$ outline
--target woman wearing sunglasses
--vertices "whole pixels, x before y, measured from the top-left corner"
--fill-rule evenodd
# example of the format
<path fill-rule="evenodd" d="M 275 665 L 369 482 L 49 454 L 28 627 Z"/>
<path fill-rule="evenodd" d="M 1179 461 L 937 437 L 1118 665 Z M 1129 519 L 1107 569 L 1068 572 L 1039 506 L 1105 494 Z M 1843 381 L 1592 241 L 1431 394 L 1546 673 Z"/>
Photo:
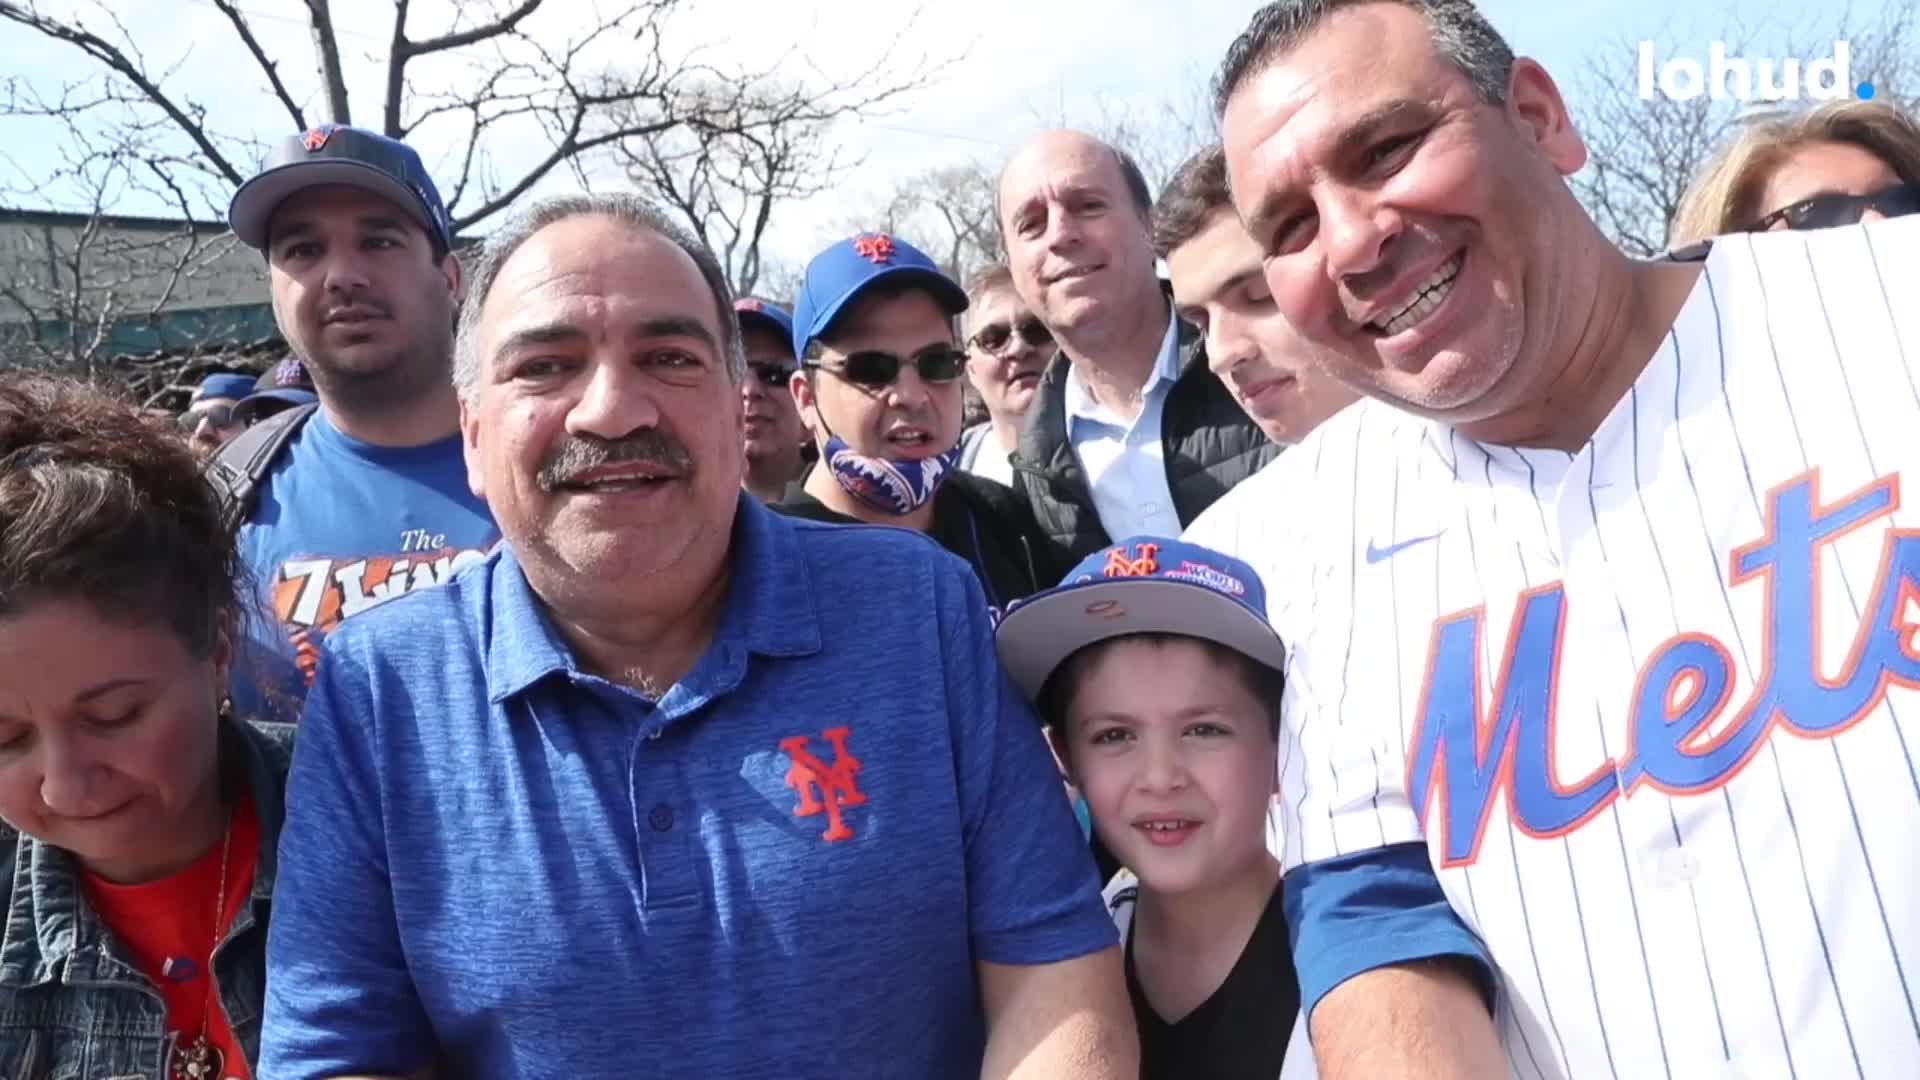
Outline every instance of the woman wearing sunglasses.
<path fill-rule="evenodd" d="M 293 729 L 238 721 L 224 701 L 238 600 L 236 547 L 212 493 L 182 440 L 135 409 L 75 382 L 0 372 L 0 814 L 9 922 L 0 950 L 0 1077 L 125 1077 L 208 1080 L 250 1076 L 259 1049 L 268 914 Z"/>
<path fill-rule="evenodd" d="M 1752 124 L 1717 154 L 1682 201 L 1669 240 L 1675 248 L 1729 232 L 1827 228 L 1920 212 L 1920 124 L 1896 107 L 1879 101 L 1847 100 L 1826 103 L 1805 112 Z"/>
<path fill-rule="evenodd" d="M 973 566 L 992 605 L 999 609 L 1056 581 L 1067 566 L 1034 523 L 1029 505 L 1003 485 L 958 469 L 967 355 L 955 342 L 953 318 L 968 306 L 966 294 L 927 257 L 903 241 L 881 234 L 868 234 L 835 244 L 811 261 L 794 310 L 794 334 L 803 369 L 792 378 L 794 400 L 819 447 L 820 458 L 799 492 L 780 505 L 785 512 L 815 520 L 901 526 L 925 533 Z"/>

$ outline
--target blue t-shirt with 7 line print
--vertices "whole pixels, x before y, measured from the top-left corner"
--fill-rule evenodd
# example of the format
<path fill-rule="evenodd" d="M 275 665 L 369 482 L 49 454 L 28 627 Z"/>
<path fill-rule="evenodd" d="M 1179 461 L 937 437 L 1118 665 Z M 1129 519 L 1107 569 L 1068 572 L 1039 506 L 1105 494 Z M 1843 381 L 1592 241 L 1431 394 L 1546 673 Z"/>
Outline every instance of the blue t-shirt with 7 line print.
<path fill-rule="evenodd" d="M 320 643 L 339 623 L 412 591 L 444 582 L 459 569 L 483 558 L 500 537 L 485 503 L 469 489 L 459 435 L 416 447 L 381 447 L 358 440 L 339 430 L 323 410 L 315 411 L 279 454 L 237 539 L 257 602 L 249 613 L 245 641 L 232 679 L 232 695 L 243 714 L 292 720 L 311 680 Z"/>

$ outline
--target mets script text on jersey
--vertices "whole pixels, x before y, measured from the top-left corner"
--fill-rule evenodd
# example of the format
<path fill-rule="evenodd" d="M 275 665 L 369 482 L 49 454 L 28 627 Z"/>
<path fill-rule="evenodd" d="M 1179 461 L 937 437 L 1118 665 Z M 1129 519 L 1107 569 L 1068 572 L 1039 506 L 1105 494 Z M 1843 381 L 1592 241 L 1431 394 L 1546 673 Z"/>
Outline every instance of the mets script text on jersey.
<path fill-rule="evenodd" d="M 1653 651 L 1630 690 L 1627 747 L 1617 760 L 1600 761 L 1583 777 L 1564 783 L 1553 766 L 1556 691 L 1568 602 L 1560 582 L 1522 593 L 1490 704 L 1483 699 L 1478 663 L 1484 611 L 1475 609 L 1441 617 L 1432 630 L 1426 675 L 1410 745 L 1406 790 L 1425 821 L 1436 793 L 1442 801 L 1444 866 L 1472 864 L 1497 793 L 1505 792 L 1515 825 L 1537 838 L 1567 834 L 1642 782 L 1678 796 L 1713 791 L 1730 781 L 1778 727 L 1802 737 L 1831 737 L 1876 709 L 1890 686 L 1920 687 L 1920 530 L 1886 529 L 1877 578 L 1849 654 L 1829 678 L 1817 645 L 1821 548 L 1892 513 L 1899 505 L 1899 477 L 1890 475 L 1823 505 L 1816 469 L 1769 492 L 1766 535 L 1732 553 L 1729 584 L 1766 589 L 1766 644 L 1752 694 L 1724 725 L 1715 723 L 1733 706 L 1734 662 L 1726 644 L 1700 633 L 1680 633 Z"/>

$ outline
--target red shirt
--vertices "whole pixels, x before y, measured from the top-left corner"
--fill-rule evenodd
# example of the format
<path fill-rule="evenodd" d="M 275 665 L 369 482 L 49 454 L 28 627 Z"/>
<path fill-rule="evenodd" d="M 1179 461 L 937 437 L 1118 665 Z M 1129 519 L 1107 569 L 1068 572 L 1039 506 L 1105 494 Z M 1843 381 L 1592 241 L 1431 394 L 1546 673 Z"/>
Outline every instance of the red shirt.
<path fill-rule="evenodd" d="M 217 993 L 211 982 L 212 945 L 224 937 L 241 907 L 249 901 L 258 858 L 259 826 L 252 799 L 245 796 L 233 810 L 230 844 L 218 843 L 190 866 L 166 878 L 135 885 L 114 884 L 83 870 L 82 885 L 86 898 L 165 999 L 168 1029 L 179 1033 L 178 1045 L 184 1049 L 200 1036 L 204 1020 L 209 1041 L 225 1056 L 220 1077 L 252 1078 L 246 1056 L 235 1038 L 223 1010 L 212 1000 Z M 223 847 L 227 856 L 225 903 L 219 905 L 220 926 L 215 930 L 216 890 L 221 879 Z"/>

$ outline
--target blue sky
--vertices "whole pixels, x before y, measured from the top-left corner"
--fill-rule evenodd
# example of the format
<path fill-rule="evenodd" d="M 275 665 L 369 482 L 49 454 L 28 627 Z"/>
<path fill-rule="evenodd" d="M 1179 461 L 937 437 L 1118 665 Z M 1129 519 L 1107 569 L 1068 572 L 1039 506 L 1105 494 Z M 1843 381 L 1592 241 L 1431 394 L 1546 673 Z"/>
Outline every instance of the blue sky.
<path fill-rule="evenodd" d="M 971 160 L 993 165 L 1034 128 L 1063 121 L 1090 124 L 1118 109 L 1148 115 L 1164 102 L 1191 103 L 1220 55 L 1257 5 L 1241 0 L 930 0 L 904 34 L 900 0 L 693 0 L 676 28 L 676 41 L 699 43 L 717 58 L 795 64 L 798 54 L 827 71 L 857 70 L 877 55 L 959 57 L 934 83 L 887 117 L 834 133 L 848 155 L 863 160 L 830 194 L 782 211 L 769 238 L 774 255 L 798 262 L 844 227 L 848 216 L 880 203 L 902 178 L 932 166 Z M 1542 60 L 1572 97 L 1588 63 L 1600 57 L 1631 80 L 1637 40 L 1654 39 L 1660 55 L 1704 56 L 1708 42 L 1737 20 L 1756 27 L 1826 28 L 1840 24 L 1850 0 L 1483 0 L 1482 8 L 1518 51 Z M 261 91 L 236 92 L 235 72 L 249 66 L 209 0 L 114 0 L 114 9 L 158 60 L 185 60 L 177 75 L 184 95 L 209 104 L 216 124 L 234 131 L 271 130 L 287 123 Z M 42 83 L 76 80 L 89 70 L 77 53 L 9 27 L 0 30 L 0 50 L 8 70 Z M 298 93 L 311 93 L 312 66 L 293 0 L 243 0 L 243 8 L 268 15 L 257 24 L 268 48 L 287 57 L 283 69 Z M 391 15 L 387 0 L 334 0 L 335 17 L 350 46 L 369 53 L 380 43 Z M 45 164 L 46 134 L 0 126 L 0 149 L 28 172 Z M 539 16 L 557 35 L 576 25 L 593 0 L 552 0 Z M 1920 4 L 1920 0 L 1851 0 L 1857 21 L 1866 22 L 1884 6 Z M 370 61 L 349 58 L 351 79 L 377 87 L 382 71 Z M 430 166 L 445 165 L 455 148 L 421 140 Z M 416 0 L 418 20 L 449 0 Z M 556 175 L 547 189 L 574 187 L 572 178 Z M 43 0 L 49 11 L 72 5 L 70 0 Z"/>

